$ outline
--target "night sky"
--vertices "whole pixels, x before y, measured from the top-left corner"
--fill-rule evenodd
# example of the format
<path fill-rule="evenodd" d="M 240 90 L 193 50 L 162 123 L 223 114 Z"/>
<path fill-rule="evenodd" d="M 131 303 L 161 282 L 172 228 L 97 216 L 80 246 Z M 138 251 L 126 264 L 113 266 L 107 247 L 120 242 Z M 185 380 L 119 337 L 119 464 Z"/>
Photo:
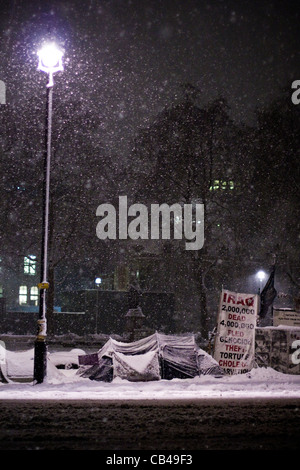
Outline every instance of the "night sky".
<path fill-rule="evenodd" d="M 36 52 L 45 40 L 54 38 L 65 51 L 64 62 L 66 71 L 55 78 L 57 93 L 72 97 L 76 96 L 101 116 L 105 141 L 109 149 L 114 152 L 124 151 L 130 140 L 138 129 L 148 125 L 156 114 L 175 100 L 182 97 L 182 83 L 190 83 L 202 91 L 200 104 L 204 104 L 221 95 L 226 97 L 231 107 L 233 118 L 252 124 L 256 107 L 276 96 L 284 88 L 290 87 L 293 80 L 300 79 L 299 43 L 300 17 L 299 1 L 262 1 L 250 0 L 240 1 L 162 0 L 87 0 L 61 1 L 19 1 L 1 2 L 0 30 L 1 42 L 0 78 L 7 83 L 7 104 L 25 105 L 33 94 L 42 97 L 46 76 L 37 70 Z"/>

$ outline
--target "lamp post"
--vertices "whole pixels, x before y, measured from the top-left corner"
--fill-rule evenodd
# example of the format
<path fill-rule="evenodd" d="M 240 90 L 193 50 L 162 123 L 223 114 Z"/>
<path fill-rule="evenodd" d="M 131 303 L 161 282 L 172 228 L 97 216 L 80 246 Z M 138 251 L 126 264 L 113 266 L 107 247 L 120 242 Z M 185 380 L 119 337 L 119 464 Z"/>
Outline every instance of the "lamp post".
<path fill-rule="evenodd" d="M 34 350 L 34 379 L 35 383 L 42 383 L 46 375 L 47 368 L 46 363 L 47 348 L 46 341 L 47 332 L 46 315 L 46 305 L 47 289 L 49 288 L 48 277 L 48 244 L 49 222 L 50 190 L 50 174 L 51 152 L 52 114 L 52 98 L 54 82 L 53 81 L 53 74 L 63 70 L 62 59 L 63 53 L 53 44 L 49 44 L 41 49 L 38 53 L 39 59 L 38 70 L 48 73 L 49 79 L 47 86 L 47 108 L 45 132 L 45 147 L 44 168 L 43 191 L 43 225 L 41 257 L 41 273 L 40 282 L 38 286 L 40 290 L 38 329 Z"/>

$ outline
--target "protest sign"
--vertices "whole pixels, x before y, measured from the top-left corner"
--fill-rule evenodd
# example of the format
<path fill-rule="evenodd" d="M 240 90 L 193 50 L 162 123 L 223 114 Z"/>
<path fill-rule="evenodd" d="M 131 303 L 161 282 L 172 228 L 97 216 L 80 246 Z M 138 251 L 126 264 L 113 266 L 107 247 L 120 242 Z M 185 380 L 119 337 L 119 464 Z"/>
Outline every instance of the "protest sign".
<path fill-rule="evenodd" d="M 252 369 L 254 360 L 255 348 L 255 331 L 257 319 L 258 305 L 258 295 L 253 294 L 237 293 L 226 290 L 222 290 L 219 307 L 217 331 L 214 349 L 214 358 L 224 370 L 228 374 L 244 373 Z"/>

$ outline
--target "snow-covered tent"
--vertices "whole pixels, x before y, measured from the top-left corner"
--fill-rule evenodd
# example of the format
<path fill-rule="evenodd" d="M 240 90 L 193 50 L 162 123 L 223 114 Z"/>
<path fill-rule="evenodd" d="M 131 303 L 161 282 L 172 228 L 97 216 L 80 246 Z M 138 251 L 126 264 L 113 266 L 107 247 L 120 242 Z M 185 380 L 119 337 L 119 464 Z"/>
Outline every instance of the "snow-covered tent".
<path fill-rule="evenodd" d="M 194 335 L 190 334 L 180 335 L 166 335 L 159 333 L 155 334 L 131 343 L 127 343 L 119 342 L 111 338 L 107 342 L 96 354 L 88 356 L 79 356 L 80 372 L 81 376 L 93 380 L 109 382 L 118 377 L 131 381 L 147 381 L 164 379 L 183 378 L 193 378 L 202 374 L 223 375 L 222 370 L 214 359 L 196 345 Z"/>
<path fill-rule="evenodd" d="M 9 381 L 7 377 L 6 356 L 6 350 L 4 346 L 2 345 L 4 344 L 1 340 L 0 343 L 0 383 L 8 383 Z"/>
<path fill-rule="evenodd" d="M 0 383 L 9 383 L 9 381 L 3 369 L 3 367 L 1 363 L 0 366 Z"/>

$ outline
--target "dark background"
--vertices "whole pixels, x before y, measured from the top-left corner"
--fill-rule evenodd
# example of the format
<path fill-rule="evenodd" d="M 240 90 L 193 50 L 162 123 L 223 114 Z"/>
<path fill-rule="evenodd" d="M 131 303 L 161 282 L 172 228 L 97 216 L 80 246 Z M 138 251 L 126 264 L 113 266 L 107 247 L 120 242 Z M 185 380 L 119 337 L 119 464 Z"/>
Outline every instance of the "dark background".
<path fill-rule="evenodd" d="M 144 0 L 101 0 L 79 1 L 17 1 L 1 2 L 1 53 L 0 76 L 7 84 L 8 102 L 27 101 L 32 93 L 44 92 L 38 84 L 46 79 L 36 69 L 36 54 L 44 40 L 54 38 L 65 51 L 65 71 L 57 81 L 64 89 L 64 94 L 78 94 L 88 107 L 95 105 L 102 117 L 106 144 L 123 152 L 135 131 L 144 126 L 179 94 L 179 84 L 189 82 L 201 89 L 203 104 L 222 94 L 228 99 L 234 118 L 253 123 L 255 108 L 277 96 L 282 87 L 289 87 L 292 81 L 299 78 L 299 4 L 297 0 L 283 1 L 250 1 Z"/>

